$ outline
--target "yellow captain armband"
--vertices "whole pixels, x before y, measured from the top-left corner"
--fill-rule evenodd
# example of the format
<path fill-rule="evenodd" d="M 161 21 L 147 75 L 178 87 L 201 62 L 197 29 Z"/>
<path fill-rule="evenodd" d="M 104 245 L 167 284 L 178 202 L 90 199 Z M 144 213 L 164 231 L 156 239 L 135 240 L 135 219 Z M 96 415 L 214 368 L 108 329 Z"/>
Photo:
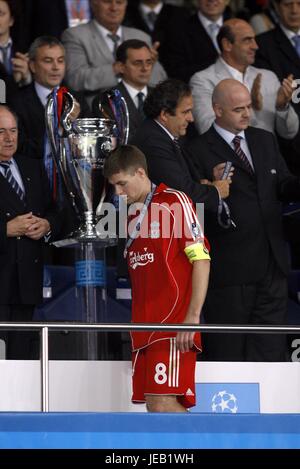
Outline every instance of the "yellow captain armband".
<path fill-rule="evenodd" d="M 184 250 L 185 253 L 191 263 L 198 260 L 210 260 L 209 250 L 205 247 L 203 243 L 195 243 L 186 247 Z"/>

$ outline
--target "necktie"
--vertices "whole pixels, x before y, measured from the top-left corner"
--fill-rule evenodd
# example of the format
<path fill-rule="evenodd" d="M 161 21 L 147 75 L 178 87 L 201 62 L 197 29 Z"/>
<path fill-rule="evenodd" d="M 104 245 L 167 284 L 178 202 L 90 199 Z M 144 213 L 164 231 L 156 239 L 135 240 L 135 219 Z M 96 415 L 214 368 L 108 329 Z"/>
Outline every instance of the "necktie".
<path fill-rule="evenodd" d="M 5 68 L 8 74 L 9 73 L 10 75 L 11 71 L 11 67 L 10 56 L 9 51 L 10 45 L 6 45 L 8 46 L 0 46 L 0 49 L 2 53 L 2 61 Z"/>
<path fill-rule="evenodd" d="M 208 25 L 209 34 L 211 38 L 216 49 L 219 51 L 219 47 L 217 41 L 217 37 L 219 30 L 219 26 L 217 23 L 213 22 Z"/>
<path fill-rule="evenodd" d="M 234 150 L 236 154 L 244 164 L 248 171 L 249 172 L 253 175 L 254 173 L 254 171 L 246 155 L 242 149 L 241 146 L 241 141 L 242 137 L 238 136 L 236 136 L 232 141 L 232 142 L 234 145 Z"/>
<path fill-rule="evenodd" d="M 0 162 L 0 166 L 4 169 L 4 175 L 7 181 L 16 193 L 22 202 L 23 200 L 24 202 L 25 195 L 22 189 L 13 175 L 10 167 L 11 163 L 11 161 L 6 161 L 8 162 Z"/>
<path fill-rule="evenodd" d="M 295 35 L 292 39 L 293 42 L 298 56 L 300 57 L 300 35 Z"/>
<path fill-rule="evenodd" d="M 154 30 L 155 26 L 156 18 L 157 20 L 157 14 L 153 11 L 149 11 L 151 12 L 147 13 L 147 16 L 149 24 L 151 30 Z"/>
<path fill-rule="evenodd" d="M 137 96 L 138 102 L 138 108 L 137 106 L 138 111 L 142 117 L 145 117 L 143 108 L 144 104 L 144 94 L 143 92 L 139 92 L 136 96 Z"/>
<path fill-rule="evenodd" d="M 118 43 L 120 39 L 120 36 L 116 34 L 109 34 L 106 36 L 110 38 L 110 39 L 113 43 L 114 44 L 113 51 L 114 58 L 116 58 L 116 51 L 118 47 Z"/>

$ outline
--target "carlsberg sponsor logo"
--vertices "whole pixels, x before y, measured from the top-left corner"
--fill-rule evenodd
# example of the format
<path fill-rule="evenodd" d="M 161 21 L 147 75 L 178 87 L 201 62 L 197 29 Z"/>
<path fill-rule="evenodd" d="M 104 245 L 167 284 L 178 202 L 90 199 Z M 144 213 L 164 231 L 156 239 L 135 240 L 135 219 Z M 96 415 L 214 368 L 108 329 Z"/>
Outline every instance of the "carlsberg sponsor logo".
<path fill-rule="evenodd" d="M 144 266 L 148 264 L 149 263 L 153 263 L 154 261 L 154 253 L 147 252 L 146 248 L 143 253 L 137 252 L 130 252 L 129 257 L 129 262 L 130 268 L 135 269 L 139 266 Z"/>

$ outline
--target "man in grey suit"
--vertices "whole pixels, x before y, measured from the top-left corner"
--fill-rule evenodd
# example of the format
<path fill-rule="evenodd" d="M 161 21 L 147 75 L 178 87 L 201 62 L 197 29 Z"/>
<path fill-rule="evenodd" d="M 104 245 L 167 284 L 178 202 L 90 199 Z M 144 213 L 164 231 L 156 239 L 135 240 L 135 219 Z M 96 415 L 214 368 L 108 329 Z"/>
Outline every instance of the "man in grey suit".
<path fill-rule="evenodd" d="M 202 71 L 195 73 L 190 80 L 194 102 L 194 109 L 193 113 L 196 127 L 200 134 L 208 130 L 215 119 L 212 103 L 212 95 L 215 87 L 222 79 L 233 78 L 244 84 L 251 93 L 253 112 L 250 125 L 273 132 L 277 131 L 280 136 L 291 140 L 297 134 L 299 126 L 299 118 L 290 104 L 293 91 L 292 83 L 294 79 L 291 75 L 284 79 L 281 85 L 275 74 L 269 70 L 252 67 L 258 47 L 255 38 L 255 34 L 252 28 L 247 22 L 237 19 L 232 19 L 225 22 L 218 35 L 218 40 L 221 51 L 221 55 L 214 64 Z"/>
<path fill-rule="evenodd" d="M 62 36 L 62 40 L 66 48 L 67 60 L 67 68 L 66 79 L 69 85 L 76 90 L 80 90 L 96 94 L 97 91 L 116 86 L 118 82 L 118 70 L 115 64 L 115 55 L 117 47 L 124 41 L 130 39 L 139 39 L 144 41 L 151 46 L 151 38 L 145 33 L 137 29 L 121 26 L 125 13 L 127 4 L 127 0 L 91 0 L 92 11 L 94 15 L 94 19 L 88 23 L 72 28 L 67 29 Z M 157 49 L 159 45 L 158 43 L 151 47 L 152 58 L 155 63 L 153 69 L 151 80 L 151 84 L 155 84 L 160 81 L 166 78 L 166 74 L 161 64 L 157 61 L 158 57 Z"/>

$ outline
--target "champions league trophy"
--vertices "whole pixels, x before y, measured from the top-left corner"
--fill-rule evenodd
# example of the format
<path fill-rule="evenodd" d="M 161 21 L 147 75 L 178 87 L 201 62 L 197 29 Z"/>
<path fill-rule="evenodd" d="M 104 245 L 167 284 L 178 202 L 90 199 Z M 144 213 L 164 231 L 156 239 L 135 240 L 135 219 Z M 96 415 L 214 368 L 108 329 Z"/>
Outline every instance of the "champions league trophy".
<path fill-rule="evenodd" d="M 103 93 L 103 107 L 100 103 L 100 111 L 104 118 L 89 118 L 77 119 L 72 123 L 70 117 L 74 108 L 74 97 L 64 88 L 54 89 L 49 98 L 46 107 L 46 126 L 48 138 L 58 174 L 64 185 L 73 207 L 80 220 L 79 228 L 64 239 L 54 243 L 57 247 L 68 246 L 73 246 L 77 248 L 76 275 L 76 291 L 81 303 L 81 320 L 89 323 L 105 322 L 107 306 L 105 258 L 105 248 L 117 243 L 117 237 L 115 233 L 108 233 L 99 222 L 101 215 L 101 209 L 107 197 L 108 185 L 102 173 L 105 160 L 111 151 L 119 145 L 127 143 L 129 130 L 129 120 L 126 102 L 118 90 L 110 90 Z M 98 359 L 98 347 L 97 332 L 87 332 L 87 351 L 89 359 Z M 101 340 L 101 348 L 102 356 L 107 354 L 105 340 Z M 100 333 L 105 337 L 107 333 Z"/>

